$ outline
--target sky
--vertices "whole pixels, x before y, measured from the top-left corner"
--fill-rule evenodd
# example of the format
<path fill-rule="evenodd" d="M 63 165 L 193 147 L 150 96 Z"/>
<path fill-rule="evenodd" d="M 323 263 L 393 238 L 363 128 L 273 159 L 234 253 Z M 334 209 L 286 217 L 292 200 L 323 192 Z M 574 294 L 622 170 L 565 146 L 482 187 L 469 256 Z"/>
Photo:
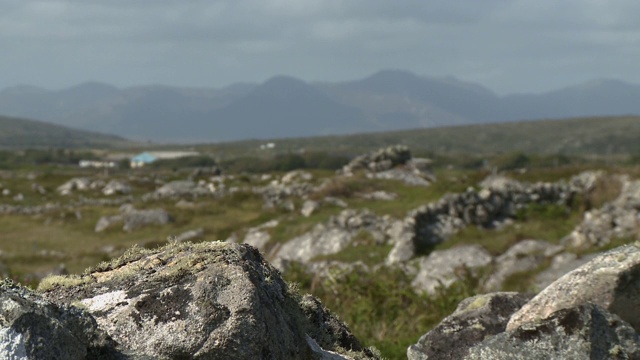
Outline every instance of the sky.
<path fill-rule="evenodd" d="M 248 0 L 0 0 L 0 88 L 28 84 L 53 90 L 65 88 L 87 81 L 101 81 L 121 87 L 154 84 L 195 87 L 221 87 L 238 82 L 262 82 L 275 75 L 289 75 L 308 81 L 342 81 L 362 78 L 382 69 L 402 69 L 430 77 L 452 76 L 465 81 L 480 83 L 499 94 L 542 92 L 595 79 L 612 78 L 640 84 L 640 0 Z"/>

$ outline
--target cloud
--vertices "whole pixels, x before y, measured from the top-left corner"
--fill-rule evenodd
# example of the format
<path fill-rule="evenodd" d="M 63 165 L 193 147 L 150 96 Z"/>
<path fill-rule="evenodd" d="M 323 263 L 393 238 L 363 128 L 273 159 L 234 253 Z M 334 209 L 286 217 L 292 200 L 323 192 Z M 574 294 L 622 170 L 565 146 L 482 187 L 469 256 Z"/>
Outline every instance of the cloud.
<path fill-rule="evenodd" d="M 405 0 L 401 3 L 385 0 L 200 0 L 181 1 L 165 0 L 141 1 L 119 0 L 36 0 L 30 1 L 0 0 L 0 45 L 3 50 L 0 66 L 12 70 L 0 87 L 21 83 L 60 87 L 91 79 L 115 82 L 118 86 L 147 82 L 205 86 L 218 86 L 237 81 L 260 81 L 277 73 L 294 75 L 309 80 L 334 80 L 361 77 L 385 67 L 403 68 L 426 75 L 455 75 L 465 79 L 482 81 L 501 92 L 519 88 L 535 90 L 554 87 L 561 81 L 578 81 L 601 70 L 601 77 L 614 76 L 640 81 L 628 57 L 637 56 L 640 43 L 640 2 L 629 0 L 482 0 Z"/>

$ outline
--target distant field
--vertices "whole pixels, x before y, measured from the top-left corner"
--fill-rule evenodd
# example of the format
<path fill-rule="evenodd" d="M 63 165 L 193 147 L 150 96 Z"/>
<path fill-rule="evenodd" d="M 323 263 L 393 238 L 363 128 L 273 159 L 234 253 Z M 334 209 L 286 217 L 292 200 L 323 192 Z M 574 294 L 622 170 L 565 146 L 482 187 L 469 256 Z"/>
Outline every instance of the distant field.
<path fill-rule="evenodd" d="M 330 136 L 262 141 L 254 140 L 196 146 L 200 149 L 215 153 L 225 158 L 240 156 L 264 156 L 277 152 L 320 151 L 353 155 L 391 144 L 406 144 L 414 153 L 429 153 L 447 155 L 461 154 L 494 155 L 509 152 L 518 152 L 547 155 L 552 154 L 594 156 L 640 155 L 640 116 L 626 116 L 624 117 L 601 117 L 530 121 L 408 130 L 391 132 L 358 134 L 342 136 Z M 260 150 L 260 145 L 272 142 L 277 146 L 273 149 Z"/>

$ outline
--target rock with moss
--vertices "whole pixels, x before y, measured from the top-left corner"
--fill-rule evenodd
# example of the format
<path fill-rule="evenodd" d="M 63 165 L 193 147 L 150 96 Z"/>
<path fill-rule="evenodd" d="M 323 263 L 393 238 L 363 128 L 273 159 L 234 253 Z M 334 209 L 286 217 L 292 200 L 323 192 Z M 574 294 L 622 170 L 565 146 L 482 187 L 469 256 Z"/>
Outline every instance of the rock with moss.
<path fill-rule="evenodd" d="M 457 360 L 462 359 L 467 355 L 470 348 L 479 343 L 489 336 L 495 335 L 503 332 L 511 315 L 529 300 L 530 296 L 513 292 L 501 292 L 479 295 L 463 300 L 458 306 L 455 312 L 443 320 L 440 324 L 420 338 L 417 343 L 408 348 L 407 355 L 409 360 L 424 360 L 428 359 L 449 360 Z"/>
<path fill-rule="evenodd" d="M 637 244 L 619 247 L 604 253 L 582 266 L 568 273 L 547 287 L 512 316 L 507 327 L 510 331 L 528 322 L 548 317 L 555 312 L 587 303 L 594 303 L 621 317 L 632 325 L 636 330 L 640 330 L 640 249 Z"/>
<path fill-rule="evenodd" d="M 99 328 L 98 324 L 92 316 L 81 308 L 68 304 L 56 304 L 46 300 L 36 293 L 6 280 L 0 284 L 0 359 L 38 360 L 51 359 L 69 360 L 76 359 L 123 359 L 128 358 L 116 349 L 116 342 L 109 337 L 106 332 Z"/>
<path fill-rule="evenodd" d="M 634 329 L 626 322 L 619 317 L 594 304 L 583 304 L 572 308 L 559 310 L 545 319 L 523 324 L 508 331 L 489 338 L 470 348 L 467 356 L 458 358 L 468 360 L 547 360 L 576 359 L 640 359 L 640 338 Z"/>
<path fill-rule="evenodd" d="M 299 296 L 281 277 L 279 272 L 265 261 L 256 249 L 248 245 L 219 242 L 195 243 L 173 243 L 157 250 L 132 249 L 122 257 L 89 270 L 69 283 L 65 283 L 64 276 L 49 282 L 40 289 L 51 302 L 81 304 L 95 317 L 99 325 L 128 353 L 152 358 L 243 359 L 278 359 L 375 358 L 371 352 L 363 348 L 347 327 L 311 296 Z"/>

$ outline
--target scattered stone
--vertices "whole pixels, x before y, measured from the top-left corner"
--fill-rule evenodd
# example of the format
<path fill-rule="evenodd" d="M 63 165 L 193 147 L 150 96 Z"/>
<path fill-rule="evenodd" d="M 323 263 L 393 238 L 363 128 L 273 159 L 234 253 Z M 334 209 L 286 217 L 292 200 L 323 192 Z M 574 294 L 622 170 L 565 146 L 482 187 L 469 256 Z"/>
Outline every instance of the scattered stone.
<path fill-rule="evenodd" d="M 126 204 L 120 207 L 120 214 L 116 215 L 101 217 L 96 224 L 95 228 L 95 232 L 101 232 L 118 225 L 123 224 L 123 230 L 128 232 L 133 231 L 145 226 L 154 225 L 164 225 L 172 221 L 171 217 L 164 209 L 157 209 L 137 210 L 130 204 Z"/>
<path fill-rule="evenodd" d="M 490 265 L 492 261 L 492 257 L 484 248 L 479 245 L 464 245 L 445 250 L 438 250 L 434 251 L 426 257 L 420 259 L 419 272 L 411 284 L 416 291 L 431 294 L 435 294 L 438 288 L 442 287 L 447 288 L 457 281 L 469 271 L 472 275 L 477 274 L 477 270 Z"/>
<path fill-rule="evenodd" d="M 469 349 L 469 355 L 460 359 L 471 360 L 538 360 L 587 359 L 640 359 L 640 338 L 634 329 L 619 317 L 608 312 L 595 304 L 582 304 L 575 307 L 558 310 L 546 318 L 532 323 L 525 323 L 513 328 L 506 332 L 490 337 Z"/>
<path fill-rule="evenodd" d="M 527 302 L 531 296 L 512 292 L 500 292 L 479 295 L 463 300 L 458 306 L 454 313 L 446 318 L 432 330 L 422 336 L 416 344 L 410 346 L 407 351 L 408 360 L 428 359 L 449 360 L 457 360 L 465 358 L 471 347 L 481 342 L 487 337 L 504 332 L 510 316 Z"/>
<path fill-rule="evenodd" d="M 323 202 L 331 205 L 345 208 L 349 205 L 345 202 L 345 201 L 339 198 L 328 196 L 323 199 Z"/>
<path fill-rule="evenodd" d="M 624 320 L 630 323 L 636 330 L 640 330 L 640 249 L 635 245 L 627 245 L 609 251 L 595 258 L 586 264 L 568 273 L 550 285 L 514 314 L 508 324 L 507 330 L 513 330 L 528 322 L 549 317 L 554 312 L 587 303 L 594 303 L 619 316 Z"/>
<path fill-rule="evenodd" d="M 301 211 L 301 214 L 306 217 L 308 217 L 316 211 L 320 206 L 319 202 L 312 200 L 306 200 L 303 204 Z"/>
<path fill-rule="evenodd" d="M 248 230 L 243 242 L 252 246 L 256 247 L 258 250 L 263 251 L 265 246 L 271 238 L 271 236 L 267 230 L 268 229 L 275 228 L 280 223 L 276 220 L 272 220 L 259 226 L 251 228 Z"/>
<path fill-rule="evenodd" d="M 57 191 L 62 195 L 67 195 L 71 194 L 74 190 L 84 191 L 90 189 L 91 180 L 88 178 L 81 177 L 83 178 L 73 178 L 57 188 Z"/>
<path fill-rule="evenodd" d="M 411 154 L 407 146 L 401 145 L 389 146 L 391 147 L 382 148 L 367 154 L 361 155 L 353 159 L 349 164 L 345 165 L 341 171 L 344 175 L 349 175 L 358 170 L 369 170 L 375 172 L 379 172 L 388 170 L 398 165 L 402 165 L 408 162 L 411 158 Z"/>
<path fill-rule="evenodd" d="M 24 199 L 24 195 L 21 193 L 17 193 L 19 194 L 16 194 L 13 198 L 14 201 L 19 202 L 23 201 Z"/>
<path fill-rule="evenodd" d="M 364 193 L 359 194 L 356 196 L 369 200 L 374 200 L 391 201 L 396 199 L 398 195 L 396 193 L 392 193 L 384 191 L 372 191 L 374 192 Z"/>
<path fill-rule="evenodd" d="M 115 180 L 111 180 L 106 184 L 102 190 L 103 194 L 108 196 L 112 195 L 121 194 L 127 194 L 131 193 L 131 187 L 126 183 L 121 181 Z"/>
<path fill-rule="evenodd" d="M 202 228 L 197 228 L 199 229 L 190 230 L 182 233 L 174 237 L 172 240 L 176 242 L 182 242 L 193 241 L 199 239 L 201 239 L 204 235 L 204 229 Z"/>

